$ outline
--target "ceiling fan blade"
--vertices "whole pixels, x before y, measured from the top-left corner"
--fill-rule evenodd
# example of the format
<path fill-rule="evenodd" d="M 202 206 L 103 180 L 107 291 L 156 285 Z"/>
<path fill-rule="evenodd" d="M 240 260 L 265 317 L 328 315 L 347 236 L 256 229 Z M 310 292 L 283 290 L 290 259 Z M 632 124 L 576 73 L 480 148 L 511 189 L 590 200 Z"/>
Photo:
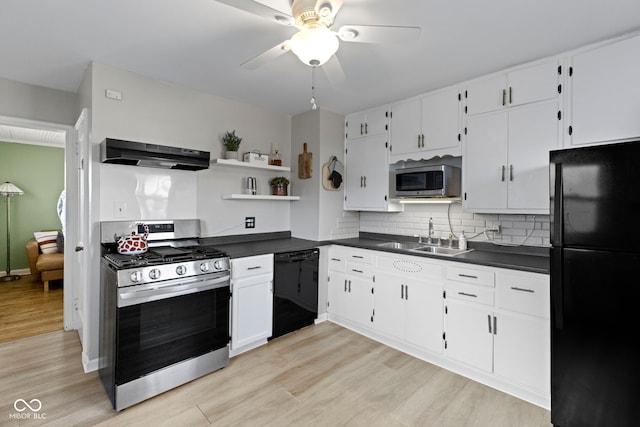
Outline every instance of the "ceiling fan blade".
<path fill-rule="evenodd" d="M 342 6 L 343 4 L 343 0 L 317 0 L 315 7 L 315 11 L 321 19 L 324 19 L 332 21 Z"/>
<path fill-rule="evenodd" d="M 387 26 L 348 25 L 344 25 L 338 31 L 338 35 L 341 40 L 347 42 L 376 43 L 406 43 L 417 39 L 421 32 L 421 27 Z"/>
<path fill-rule="evenodd" d="M 241 68 L 249 69 L 250 70 L 254 70 L 260 67 L 270 61 L 282 55 L 290 50 L 289 45 L 289 40 L 281 43 L 268 50 L 241 64 Z"/>
<path fill-rule="evenodd" d="M 213 0 L 218 2 L 255 15 L 274 21 L 279 24 L 289 26 L 294 24 L 295 20 L 290 15 L 271 8 L 258 2 L 251 0 Z"/>
<path fill-rule="evenodd" d="M 346 76 L 340 63 L 336 55 L 333 55 L 326 63 L 321 66 L 327 78 L 331 84 L 336 84 L 344 82 L 346 80 Z"/>

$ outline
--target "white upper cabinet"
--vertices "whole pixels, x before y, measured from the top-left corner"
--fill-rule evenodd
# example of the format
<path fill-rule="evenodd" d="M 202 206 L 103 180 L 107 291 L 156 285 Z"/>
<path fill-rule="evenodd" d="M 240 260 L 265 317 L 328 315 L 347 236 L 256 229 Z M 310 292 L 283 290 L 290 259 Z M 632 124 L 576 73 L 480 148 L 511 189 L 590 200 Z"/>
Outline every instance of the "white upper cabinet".
<path fill-rule="evenodd" d="M 549 177 L 548 166 L 550 150 L 559 148 L 559 135 L 558 102 L 548 101 L 502 111 L 469 117 L 467 121 L 467 133 L 464 147 L 463 162 L 463 206 L 467 211 L 492 213 L 549 213 Z"/>
<path fill-rule="evenodd" d="M 345 193 L 344 210 L 373 211 L 398 211 L 403 210 L 402 206 L 389 200 L 389 153 L 388 130 L 388 108 L 380 108 L 361 113 L 357 113 L 347 116 L 345 123 L 346 132 L 345 163 Z"/>
<path fill-rule="evenodd" d="M 557 98 L 559 94 L 559 65 L 557 60 L 547 62 L 523 68 L 506 73 L 472 81 L 466 85 L 464 95 L 466 102 L 465 111 L 466 115 L 472 115 L 484 113 L 510 107 Z"/>
<path fill-rule="evenodd" d="M 640 35 L 577 54 L 570 58 L 569 86 L 570 94 L 570 114 L 566 131 L 567 139 L 565 147 L 578 146 L 640 137 Z"/>
<path fill-rule="evenodd" d="M 388 108 L 384 107 L 371 109 L 363 112 L 356 113 L 346 116 L 345 125 L 346 130 L 345 139 L 349 140 L 356 139 L 378 134 L 385 133 L 388 131 L 388 119 L 389 113 Z"/>
<path fill-rule="evenodd" d="M 458 87 L 451 87 L 391 105 L 391 114 L 390 139 L 391 145 L 390 162 L 394 163 L 398 161 L 428 159 L 435 156 L 442 156 L 446 155 L 457 156 L 461 155 L 460 144 L 460 101 L 461 97 Z"/>

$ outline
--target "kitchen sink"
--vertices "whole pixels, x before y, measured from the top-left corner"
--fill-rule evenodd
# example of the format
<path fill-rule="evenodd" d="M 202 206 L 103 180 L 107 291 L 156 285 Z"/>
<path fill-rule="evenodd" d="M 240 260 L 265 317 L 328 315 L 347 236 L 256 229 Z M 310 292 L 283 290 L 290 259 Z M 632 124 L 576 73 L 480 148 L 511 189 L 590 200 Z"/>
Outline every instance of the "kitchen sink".
<path fill-rule="evenodd" d="M 394 249 L 413 250 L 424 246 L 424 244 L 423 243 L 413 242 L 384 242 L 386 243 L 381 243 L 376 246 L 383 247 Z"/>
<path fill-rule="evenodd" d="M 412 242 L 398 242 L 394 241 L 392 242 L 386 242 L 378 244 L 377 246 L 387 248 L 405 250 L 414 252 L 427 253 L 446 256 L 454 256 L 469 252 L 473 249 L 461 250 L 457 248 L 431 245 L 426 243 Z"/>
<path fill-rule="evenodd" d="M 450 247 L 428 246 L 420 246 L 411 250 L 418 252 L 429 253 L 440 255 L 454 256 L 469 252 L 472 250 L 470 249 L 463 250 L 459 249 Z"/>

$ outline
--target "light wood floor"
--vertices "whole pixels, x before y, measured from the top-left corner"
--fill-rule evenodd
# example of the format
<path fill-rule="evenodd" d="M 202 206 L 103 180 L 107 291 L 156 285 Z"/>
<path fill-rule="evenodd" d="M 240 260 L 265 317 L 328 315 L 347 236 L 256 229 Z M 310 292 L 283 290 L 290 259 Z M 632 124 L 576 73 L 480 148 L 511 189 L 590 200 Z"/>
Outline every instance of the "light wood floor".
<path fill-rule="evenodd" d="M 276 339 L 266 345 L 232 359 L 228 367 L 118 413 L 113 411 L 96 373 L 83 374 L 80 360 L 80 345 L 76 333 L 59 331 L 0 345 L 0 425 L 18 425 L 18 421 L 9 417 L 16 399 L 40 399 L 46 420 L 23 421 L 23 425 L 180 426 L 445 426 L 476 426 L 507 427 L 550 426 L 548 411 L 434 366 L 377 343 L 332 323 L 324 322 Z"/>
<path fill-rule="evenodd" d="M 50 282 L 50 290 L 46 294 L 43 290 L 44 286 L 37 275 L 23 275 L 19 280 L 8 282 L 0 282 L 0 343 L 1 343 L 63 329 L 63 294 L 62 281 Z"/>

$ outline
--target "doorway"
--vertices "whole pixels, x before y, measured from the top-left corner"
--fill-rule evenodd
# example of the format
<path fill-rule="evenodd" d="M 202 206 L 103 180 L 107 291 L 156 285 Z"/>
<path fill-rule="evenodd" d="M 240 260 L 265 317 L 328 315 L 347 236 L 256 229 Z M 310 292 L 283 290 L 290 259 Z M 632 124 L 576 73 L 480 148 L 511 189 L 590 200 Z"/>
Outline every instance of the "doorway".
<path fill-rule="evenodd" d="M 21 276 L 20 280 L 2 283 L 5 287 L 0 291 L 0 297 L 5 301 L 10 301 L 11 310 L 3 310 L 3 321 L 0 327 L 0 342 L 5 342 L 58 329 L 78 329 L 76 317 L 72 309 L 72 301 L 76 299 L 72 280 L 67 278 L 69 268 L 65 269 L 64 288 L 63 293 L 63 282 L 51 282 L 49 293 L 45 293 L 39 275 L 31 275 L 23 255 L 19 267 L 11 263 L 12 272 Z M 47 156 L 61 149 L 63 153 L 57 153 L 54 157 L 58 159 L 62 156 L 63 167 L 62 176 L 63 188 L 68 189 L 70 181 L 76 183 L 74 166 L 68 160 L 73 159 L 77 131 L 72 126 L 8 117 L 0 115 L 0 140 L 14 147 L 20 145 L 23 151 Z M 51 209 L 57 217 L 57 205 L 61 190 L 57 190 L 57 194 L 49 194 L 36 211 L 46 212 Z M 27 236 L 16 239 L 12 232 L 11 253 L 21 251 L 24 255 Z M 68 239 L 64 241 L 64 259 L 67 266 L 72 265 L 72 261 L 68 255 Z M 57 223 L 46 222 L 45 229 L 62 229 L 58 218 Z M 0 241 L 5 244 L 6 227 L 3 222 Z M 78 210 L 70 204 L 74 200 L 67 200 L 66 210 Z M 9 176 L 1 176 L 5 180 L 13 179 Z M 36 184 L 30 183 L 28 187 L 33 188 Z M 14 211 L 13 200 L 11 210 Z M 30 221 L 25 217 L 24 222 Z M 29 211 L 35 210 L 31 207 Z"/>

